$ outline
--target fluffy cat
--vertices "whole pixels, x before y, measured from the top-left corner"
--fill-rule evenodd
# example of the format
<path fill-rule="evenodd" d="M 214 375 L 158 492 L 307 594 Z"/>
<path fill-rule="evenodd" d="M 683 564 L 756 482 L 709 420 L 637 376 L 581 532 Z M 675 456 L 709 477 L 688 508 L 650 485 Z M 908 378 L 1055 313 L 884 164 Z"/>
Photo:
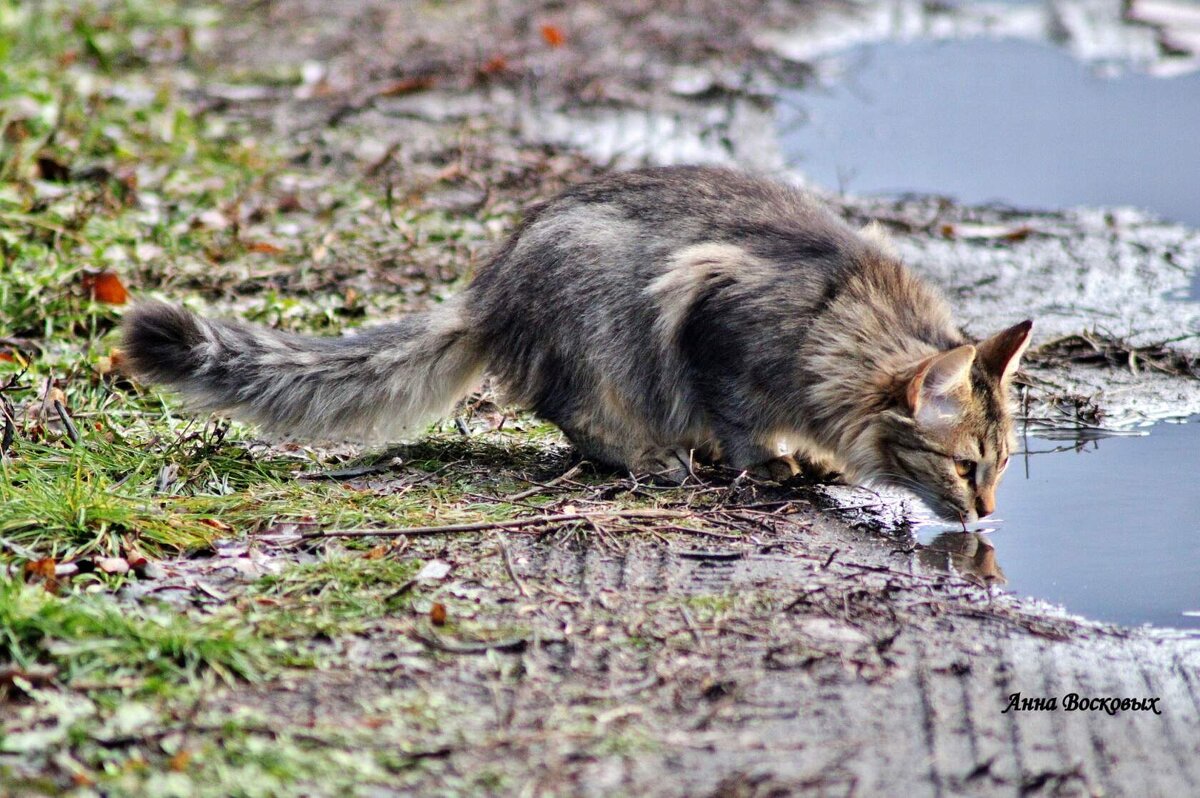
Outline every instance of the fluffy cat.
<path fill-rule="evenodd" d="M 617 173 L 573 188 L 534 209 L 461 294 L 434 309 L 343 337 L 304 337 L 233 321 L 209 320 L 161 303 L 140 304 L 125 319 L 124 352 L 135 376 L 177 389 L 199 409 L 223 411 L 289 436 L 376 440 L 410 436 L 449 411 L 488 372 L 512 399 L 558 425 L 586 457 L 620 468 L 676 480 L 686 477 L 694 460 L 717 461 L 781 478 L 797 473 L 799 459 L 858 483 L 887 483 L 910 489 L 945 519 L 971 521 L 991 513 L 1010 447 L 1009 381 L 1030 338 L 1028 320 L 973 345 L 958 329 L 941 294 L 905 268 L 878 235 L 856 233 L 810 196 L 792 187 L 720 168 L 672 167 Z"/>

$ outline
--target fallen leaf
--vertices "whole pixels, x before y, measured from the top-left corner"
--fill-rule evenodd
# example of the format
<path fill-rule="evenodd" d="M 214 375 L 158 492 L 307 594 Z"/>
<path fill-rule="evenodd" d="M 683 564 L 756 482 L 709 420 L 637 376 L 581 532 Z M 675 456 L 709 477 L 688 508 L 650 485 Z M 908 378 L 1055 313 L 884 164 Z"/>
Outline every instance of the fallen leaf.
<path fill-rule="evenodd" d="M 7 352 L 0 352 L 0 361 L 10 362 L 14 362 L 14 358 L 13 355 Z"/>
<path fill-rule="evenodd" d="M 379 91 L 379 96 L 386 97 L 402 96 L 408 94 L 426 90 L 430 88 L 434 85 L 433 77 L 427 76 L 404 78 L 396 81 Z"/>
<path fill-rule="evenodd" d="M 445 605 L 439 602 L 432 605 L 429 616 L 432 624 L 436 626 L 442 626 L 446 623 L 447 617 L 447 611 Z"/>
<path fill-rule="evenodd" d="M 53 666 L 32 666 L 28 669 L 12 665 L 0 666 L 0 685 L 15 685 L 22 681 L 32 684 L 36 684 L 49 682 L 57 676 L 59 670 Z"/>
<path fill-rule="evenodd" d="M 1022 225 L 1007 232 L 1001 237 L 1008 242 L 1019 242 L 1025 240 L 1034 232 L 1032 228 L 1027 225 Z"/>
<path fill-rule="evenodd" d="M 43 580 L 52 580 L 56 575 L 56 560 L 53 558 L 42 558 L 42 559 L 26 562 L 24 568 L 26 578 L 39 578 Z"/>
<path fill-rule="evenodd" d="M 96 558 L 95 563 L 98 570 L 110 574 L 124 574 L 129 572 L 130 566 L 127 560 L 121 557 Z"/>
<path fill-rule="evenodd" d="M 190 751 L 186 749 L 181 749 L 168 760 L 168 765 L 169 769 L 175 772 L 182 772 L 188 767 L 192 755 Z"/>
<path fill-rule="evenodd" d="M 565 34 L 559 27 L 549 24 L 541 25 L 541 34 L 546 43 L 555 48 L 560 47 L 565 44 L 566 40 Z"/>
<path fill-rule="evenodd" d="M 128 292 L 116 274 L 108 271 L 84 272 L 81 280 L 83 287 L 88 293 L 92 299 L 103 303 L 117 305 L 125 304 L 128 300 Z"/>
<path fill-rule="evenodd" d="M 61 403 L 66 407 L 66 396 L 64 391 L 60 388 L 56 386 L 52 386 L 45 394 L 43 401 L 43 405 L 47 407 L 53 407 L 55 402 Z"/>
<path fill-rule="evenodd" d="M 494 55 L 480 67 L 479 71 L 484 75 L 493 75 L 505 72 L 508 68 L 507 60 L 501 55 Z"/>
<path fill-rule="evenodd" d="M 384 542 L 375 546 L 363 555 L 364 559 L 371 560 L 376 560 L 384 558 L 392 547 Z"/>
<path fill-rule="evenodd" d="M 192 223 L 193 227 L 201 227 L 212 230 L 224 230 L 230 226 L 230 220 L 225 214 L 218 210 L 214 209 L 210 209 L 201 213 L 193 219 Z"/>
<path fill-rule="evenodd" d="M 451 565 L 445 561 L 434 559 L 425 563 L 414 579 L 418 581 L 434 581 L 443 579 L 448 575 L 451 569 Z"/>
<path fill-rule="evenodd" d="M 294 193 L 288 193 L 280 197 L 277 203 L 277 210 L 281 213 L 286 213 L 301 210 L 303 206 L 298 195 Z"/>
<path fill-rule="evenodd" d="M 26 581 L 35 582 L 41 582 L 47 592 L 57 593 L 60 585 L 57 575 L 56 561 L 52 558 L 45 558 L 34 561 L 27 562 L 24 567 Z"/>
<path fill-rule="evenodd" d="M 199 523 L 213 528 L 223 532 L 232 532 L 233 528 L 231 525 L 213 518 L 200 519 Z"/>
<path fill-rule="evenodd" d="M 247 244 L 246 248 L 249 252 L 275 255 L 284 253 L 286 250 L 274 244 L 267 242 L 255 241 Z"/>

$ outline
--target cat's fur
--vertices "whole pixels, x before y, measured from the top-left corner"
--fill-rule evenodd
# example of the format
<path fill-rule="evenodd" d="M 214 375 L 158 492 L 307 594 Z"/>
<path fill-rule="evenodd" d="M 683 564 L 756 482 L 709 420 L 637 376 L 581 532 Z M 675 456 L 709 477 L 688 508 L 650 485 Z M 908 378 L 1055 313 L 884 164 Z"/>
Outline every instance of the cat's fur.
<path fill-rule="evenodd" d="M 857 233 L 800 190 L 727 170 L 679 166 L 620 173 L 574 187 L 534 210 L 461 295 L 433 310 L 338 338 L 303 337 L 236 322 L 201 319 L 179 308 L 153 303 L 136 307 L 125 321 L 124 352 L 136 376 L 174 387 L 200 408 L 226 411 L 287 435 L 317 438 L 388 439 L 419 432 L 425 423 L 448 412 L 487 372 L 496 378 L 514 400 L 557 424 L 586 456 L 621 468 L 680 478 L 695 460 L 719 460 L 736 469 L 765 469 L 779 477 L 795 472 L 794 454 L 857 482 L 877 481 L 909 487 L 943 517 L 970 520 L 993 511 L 994 491 L 1009 451 L 1008 381 L 1029 338 L 1029 321 L 973 346 L 960 334 L 940 293 L 908 271 L 878 236 Z"/>

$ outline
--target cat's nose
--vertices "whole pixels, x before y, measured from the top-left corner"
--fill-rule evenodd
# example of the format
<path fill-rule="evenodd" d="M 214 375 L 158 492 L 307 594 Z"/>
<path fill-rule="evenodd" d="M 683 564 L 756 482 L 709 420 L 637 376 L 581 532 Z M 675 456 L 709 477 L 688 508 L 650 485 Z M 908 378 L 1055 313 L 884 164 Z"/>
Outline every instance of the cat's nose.
<path fill-rule="evenodd" d="M 976 512 L 979 518 L 985 517 L 991 514 L 995 509 L 995 501 L 994 494 L 989 493 L 977 496 L 975 503 Z"/>

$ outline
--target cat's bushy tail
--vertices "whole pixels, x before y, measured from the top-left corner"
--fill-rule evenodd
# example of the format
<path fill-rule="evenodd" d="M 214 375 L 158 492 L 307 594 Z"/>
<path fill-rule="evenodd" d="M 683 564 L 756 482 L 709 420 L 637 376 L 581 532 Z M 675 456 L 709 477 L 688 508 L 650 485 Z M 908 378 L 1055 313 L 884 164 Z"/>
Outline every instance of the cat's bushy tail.
<path fill-rule="evenodd" d="M 270 432 L 314 440 L 388 441 L 420 431 L 422 425 L 446 414 L 481 376 L 486 360 L 465 318 L 459 297 L 431 311 L 413 314 L 397 322 L 360 330 L 357 334 L 338 337 L 303 336 L 239 322 L 204 319 L 180 307 L 154 302 L 137 305 L 124 319 L 123 352 L 129 373 L 147 382 L 166 385 L 180 392 L 193 408 L 224 411 L 237 418 L 258 424 Z"/>

